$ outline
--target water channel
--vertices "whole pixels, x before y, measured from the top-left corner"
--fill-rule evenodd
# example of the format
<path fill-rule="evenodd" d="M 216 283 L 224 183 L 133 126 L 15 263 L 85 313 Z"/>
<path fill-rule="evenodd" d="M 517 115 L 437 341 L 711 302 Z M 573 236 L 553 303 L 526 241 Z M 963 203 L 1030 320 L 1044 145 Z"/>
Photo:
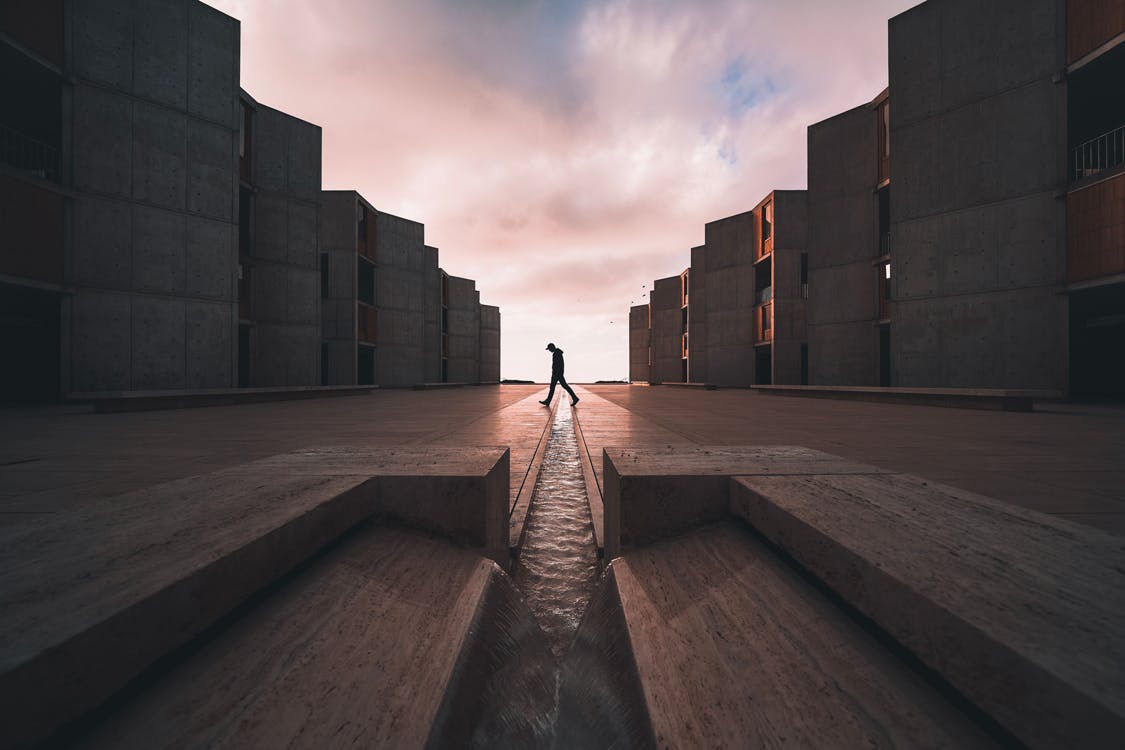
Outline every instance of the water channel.
<path fill-rule="evenodd" d="M 519 558 L 513 573 L 513 579 L 546 636 L 552 653 L 557 661 L 564 655 L 572 640 L 598 581 L 599 571 L 596 546 L 570 407 L 560 404 L 556 412 L 531 502 Z"/>

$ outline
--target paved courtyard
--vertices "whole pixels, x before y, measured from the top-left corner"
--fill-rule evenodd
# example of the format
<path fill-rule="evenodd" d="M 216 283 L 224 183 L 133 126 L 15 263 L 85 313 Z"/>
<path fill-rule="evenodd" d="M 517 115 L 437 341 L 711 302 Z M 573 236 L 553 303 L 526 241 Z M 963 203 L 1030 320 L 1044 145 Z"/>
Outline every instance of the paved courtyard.
<path fill-rule="evenodd" d="M 1125 535 L 1125 407 L 1046 403 L 1030 414 L 770 396 L 750 391 L 608 385 L 579 386 L 579 413 L 586 441 L 598 473 L 602 446 L 670 443 L 728 445 L 800 445 L 938 481 Z M 84 502 L 305 447 L 339 445 L 511 445 L 515 494 L 549 416 L 532 396 L 541 397 L 545 386 L 507 385 L 419 391 L 386 389 L 369 395 L 262 404 L 121 414 L 95 414 L 82 407 L 45 407 L 0 410 L 0 523 L 14 523 Z"/>

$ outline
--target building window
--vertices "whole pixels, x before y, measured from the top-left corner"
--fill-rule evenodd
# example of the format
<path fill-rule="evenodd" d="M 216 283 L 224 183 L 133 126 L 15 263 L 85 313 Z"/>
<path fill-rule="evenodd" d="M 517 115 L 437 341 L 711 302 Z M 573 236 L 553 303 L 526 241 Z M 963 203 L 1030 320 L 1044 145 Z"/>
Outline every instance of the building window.
<path fill-rule="evenodd" d="M 761 213 L 761 222 L 762 230 L 761 232 L 763 253 L 766 252 L 766 242 L 772 238 L 773 208 L 771 200 L 763 205 Z"/>
<path fill-rule="evenodd" d="M 375 306 L 375 270 L 373 264 L 360 257 L 357 261 L 357 290 L 356 294 L 358 300 L 372 306 Z"/>
<path fill-rule="evenodd" d="M 243 258 L 253 255 L 253 234 L 252 230 L 254 199 L 252 191 L 248 188 L 239 186 L 239 253 Z"/>
<path fill-rule="evenodd" d="M 686 334 L 688 330 L 689 318 L 689 308 L 685 306 L 681 308 L 681 333 Z"/>
<path fill-rule="evenodd" d="M 890 144 L 889 140 L 889 100 L 885 100 L 877 106 L 876 114 L 877 122 L 877 134 L 878 182 L 881 183 L 889 179 Z"/>
<path fill-rule="evenodd" d="M 890 316 L 891 286 L 891 265 L 890 261 L 885 261 L 878 266 L 878 271 L 879 275 L 878 280 L 879 297 L 878 304 L 878 320 L 888 320 Z"/>
<path fill-rule="evenodd" d="M 807 299 L 808 297 L 808 256 L 807 252 L 802 252 L 800 255 L 800 277 L 799 281 L 800 285 L 800 294 L 802 298 Z"/>
<path fill-rule="evenodd" d="M 241 180 L 251 183 L 252 151 L 252 123 L 253 111 L 248 102 L 241 100 L 241 125 L 239 137 L 239 171 Z"/>
<path fill-rule="evenodd" d="M 328 253 L 320 253 L 320 272 L 321 294 L 321 299 L 327 299 L 329 296 L 329 266 Z"/>
<path fill-rule="evenodd" d="M 685 271 L 681 276 L 681 306 L 685 306 L 688 304 L 689 298 L 690 271 Z"/>

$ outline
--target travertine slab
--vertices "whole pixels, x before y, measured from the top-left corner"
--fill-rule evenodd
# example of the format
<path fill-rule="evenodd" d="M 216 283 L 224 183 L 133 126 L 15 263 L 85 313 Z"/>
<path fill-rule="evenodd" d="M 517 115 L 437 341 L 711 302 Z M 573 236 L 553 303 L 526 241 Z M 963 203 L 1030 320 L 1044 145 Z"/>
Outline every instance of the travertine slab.
<path fill-rule="evenodd" d="M 806 581 L 739 526 L 728 522 L 706 526 L 629 552 L 611 563 L 595 601 L 608 597 L 612 604 L 591 609 L 564 664 L 560 696 L 560 737 L 568 747 L 648 746 L 663 747 L 972 748 L 993 746 L 993 741 Z M 605 696 L 602 663 L 614 664 L 613 678 L 624 683 Z"/>
<path fill-rule="evenodd" d="M 732 481 L 731 509 L 875 622 L 1030 747 L 1120 747 L 1125 728 L 1125 544 L 1118 537 L 909 475 L 742 477 Z"/>
<path fill-rule="evenodd" d="M 441 540 L 402 530 L 367 525 L 272 594 L 180 664 L 121 706 L 75 744 L 83 748 L 164 748 L 387 747 L 406 748 L 467 746 L 478 728 L 498 744 L 543 745 L 542 727 L 553 693 L 547 648 L 517 590 L 493 562 Z M 521 696 L 518 713 L 504 718 L 485 715 L 488 694 L 511 689 Z"/>
<path fill-rule="evenodd" d="M 280 577 L 359 522 L 382 512 L 480 546 L 488 555 L 507 560 L 507 449 L 373 450 L 339 448 L 299 451 L 94 502 L 35 523 L 0 530 L 0 701 L 5 707 L 5 741 L 19 747 L 43 738 L 59 726 L 93 708 L 160 657 L 192 638 L 262 587 Z"/>
<path fill-rule="evenodd" d="M 729 512 L 729 477 L 739 475 L 780 475 L 880 473 L 882 469 L 845 460 L 832 455 L 798 446 L 667 446 L 648 448 L 605 448 L 603 454 L 605 481 L 604 512 L 605 554 L 607 561 L 620 554 L 623 547 L 673 533 L 697 523 L 721 519 Z"/>

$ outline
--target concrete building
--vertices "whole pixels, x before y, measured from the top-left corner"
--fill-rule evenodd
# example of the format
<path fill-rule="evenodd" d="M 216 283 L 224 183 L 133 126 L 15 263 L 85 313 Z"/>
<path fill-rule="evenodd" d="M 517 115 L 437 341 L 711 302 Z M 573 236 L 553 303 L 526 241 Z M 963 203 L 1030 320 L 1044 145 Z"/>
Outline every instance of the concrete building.
<path fill-rule="evenodd" d="M 194 0 L 149 5 L 122 1 L 102 3 L 18 3 L 3 12 L 2 65 L 5 106 L 0 124 L 5 243 L 0 268 L 3 279 L 0 308 L 6 357 L 5 392 L 20 397 L 57 398 L 60 394 L 82 391 L 223 387 L 233 385 L 237 326 L 235 289 L 238 185 L 237 181 L 239 22 Z"/>
<path fill-rule="evenodd" d="M 771 383 L 808 384 L 808 353 L 805 304 L 808 291 L 807 204 L 805 191 L 779 190 L 771 192 L 752 210 L 706 224 L 704 244 L 691 249 L 691 266 L 678 276 L 655 281 L 649 305 L 630 308 L 630 379 L 634 381 L 706 383 L 725 386 L 746 386 Z"/>
<path fill-rule="evenodd" d="M 650 305 L 644 304 L 631 306 L 629 316 L 629 345 L 630 349 L 629 372 L 629 382 L 649 382 L 651 370 L 651 340 Z"/>
<path fill-rule="evenodd" d="M 808 127 L 808 338 L 809 382 L 814 385 L 869 386 L 891 384 L 890 349 L 891 317 L 890 292 L 890 154 L 888 132 L 889 97 L 886 89 L 872 101 Z"/>
<path fill-rule="evenodd" d="M 891 340 L 892 383 L 910 386 L 967 386 L 1047 388 L 1081 394 L 1125 393 L 1125 275 L 1125 185 L 1124 178 L 1125 12 L 1120 3 L 1087 3 L 1039 0 L 981 5 L 957 0 L 932 0 L 890 20 L 890 87 L 895 103 L 889 122 L 897 189 L 891 208 L 890 237 L 897 268 L 892 284 L 895 333 Z M 935 35 L 934 28 L 973 28 L 972 35 Z"/>
<path fill-rule="evenodd" d="M 239 100 L 242 126 L 239 150 L 239 297 L 238 380 L 240 386 L 301 386 L 320 383 L 321 366 L 318 222 L 321 179 L 321 127 L 260 104 L 243 91 Z"/>
<path fill-rule="evenodd" d="M 688 294 L 685 277 L 690 284 L 689 269 L 679 275 L 656 280 L 650 293 L 651 328 L 650 332 L 651 352 L 650 382 L 655 384 L 667 382 L 688 382 L 688 357 L 684 346 L 687 342 Z"/>
<path fill-rule="evenodd" d="M 439 268 L 439 249 L 424 244 L 424 225 L 377 210 L 356 191 L 322 191 L 321 242 L 321 291 L 324 312 L 322 329 L 325 385 L 374 384 L 392 387 L 437 382 L 500 382 L 500 311 L 496 306 L 481 305 L 473 280 L 450 277 Z"/>
<path fill-rule="evenodd" d="M 501 336 L 500 332 L 501 324 L 499 307 L 481 304 L 480 309 L 480 351 L 479 355 L 480 365 L 479 383 L 499 383 L 501 378 L 500 373 L 500 352 Z"/>

